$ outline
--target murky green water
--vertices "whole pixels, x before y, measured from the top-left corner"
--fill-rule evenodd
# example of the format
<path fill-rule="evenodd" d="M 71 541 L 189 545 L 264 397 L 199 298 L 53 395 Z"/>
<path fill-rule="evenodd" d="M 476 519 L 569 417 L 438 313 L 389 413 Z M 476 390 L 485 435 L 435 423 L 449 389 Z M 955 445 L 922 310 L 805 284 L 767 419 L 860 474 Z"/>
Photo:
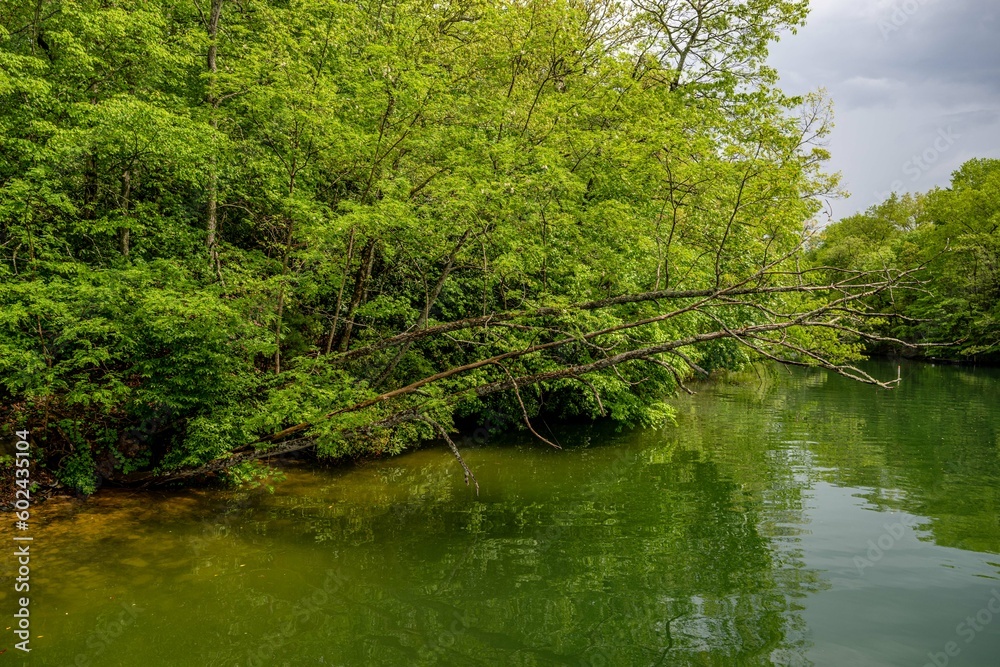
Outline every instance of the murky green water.
<path fill-rule="evenodd" d="M 483 486 L 478 500 L 463 484 L 458 466 L 443 450 L 431 449 L 354 468 L 326 471 L 292 469 L 274 494 L 193 492 L 162 496 L 104 493 L 84 504 L 66 500 L 38 507 L 32 563 L 32 652 L 26 661 L 8 629 L 0 643 L 7 664 L 128 666 L 341 665 L 942 665 L 998 667 L 1000 656 L 1000 372 L 908 365 L 899 391 L 881 392 L 817 371 L 778 372 L 743 386 L 719 385 L 677 401 L 678 427 L 619 434 L 596 428 L 561 434 L 564 452 L 529 440 L 468 450 L 465 455 Z M 1 599 L 9 625 L 13 608 L 12 557 L 6 557 Z M 885 377 L 895 377 L 895 366 L 872 366 Z"/>

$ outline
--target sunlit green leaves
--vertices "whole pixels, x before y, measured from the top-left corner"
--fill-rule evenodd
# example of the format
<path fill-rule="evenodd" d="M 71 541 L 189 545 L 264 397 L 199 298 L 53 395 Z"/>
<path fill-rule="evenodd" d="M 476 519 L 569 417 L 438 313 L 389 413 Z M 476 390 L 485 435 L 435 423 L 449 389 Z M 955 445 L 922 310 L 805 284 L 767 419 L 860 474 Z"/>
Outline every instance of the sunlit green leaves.
<path fill-rule="evenodd" d="M 462 405 L 455 397 L 488 383 L 591 363 L 626 349 L 654 345 L 717 329 L 719 316 L 736 326 L 768 318 L 757 306 L 779 307 L 778 297 L 619 328 L 664 313 L 665 304 L 651 301 L 598 310 L 569 310 L 449 332 L 345 361 L 338 355 L 428 325 L 526 308 L 550 308 L 646 290 L 695 289 L 739 282 L 794 249 L 816 205 L 813 196 L 836 186 L 819 168 L 826 154 L 803 138 L 820 139 L 830 127 L 822 97 L 789 98 L 774 88 L 775 74 L 762 64 L 768 43 L 803 20 L 804 3 L 774 0 L 626 3 L 544 0 L 493 2 L 266 0 L 199 2 L 44 0 L 33 9 L 0 0 L 0 377 L 6 401 L 36 414 L 101 415 L 85 440 L 113 430 L 129 443 L 128 428 L 147 415 L 170 411 L 171 423 L 158 434 L 149 461 L 162 470 L 211 460 L 297 423 L 328 457 L 394 451 L 434 432 L 413 421 L 380 422 L 404 411 L 432 416 L 447 428 L 455 411 L 467 416 L 493 409 L 520 422 L 544 413 L 652 424 L 669 417 L 658 404 L 692 368 L 677 358 L 635 361 L 595 373 L 586 383 L 564 378 Z M 395 401 L 355 410 L 346 408 L 386 391 L 502 353 L 515 356 L 428 383 Z M 688 357 L 712 368 L 739 367 L 749 356 L 736 342 L 715 342 Z M 518 351 L 565 337 L 573 342 L 519 357 Z"/>

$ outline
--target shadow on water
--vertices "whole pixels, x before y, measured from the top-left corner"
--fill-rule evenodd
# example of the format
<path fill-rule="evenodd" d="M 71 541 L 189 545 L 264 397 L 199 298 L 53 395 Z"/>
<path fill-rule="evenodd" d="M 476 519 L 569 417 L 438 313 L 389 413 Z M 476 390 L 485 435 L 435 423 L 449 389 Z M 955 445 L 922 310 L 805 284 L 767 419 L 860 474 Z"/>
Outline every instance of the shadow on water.
<path fill-rule="evenodd" d="M 1000 379 L 996 371 L 905 365 L 901 389 L 885 393 L 818 371 L 772 369 L 743 383 L 702 386 L 699 396 L 676 398 L 677 426 L 619 434 L 591 426 L 560 435 L 572 446 L 560 452 L 527 440 L 470 449 L 465 454 L 483 489 L 478 499 L 463 483 L 455 461 L 435 447 L 343 470 L 292 468 L 274 493 L 194 491 L 156 495 L 105 493 L 84 504 L 61 499 L 38 509 L 32 589 L 33 629 L 31 665 L 825 665 L 923 665 L 953 640 L 962 653 L 952 664 L 995 666 L 1000 649 L 1000 621 L 978 625 L 970 642 L 957 626 L 986 606 L 1000 571 L 1000 420 L 996 400 Z M 896 365 L 872 363 L 872 373 L 895 378 Z M 0 595 L 10 608 L 13 594 L 7 585 Z"/>

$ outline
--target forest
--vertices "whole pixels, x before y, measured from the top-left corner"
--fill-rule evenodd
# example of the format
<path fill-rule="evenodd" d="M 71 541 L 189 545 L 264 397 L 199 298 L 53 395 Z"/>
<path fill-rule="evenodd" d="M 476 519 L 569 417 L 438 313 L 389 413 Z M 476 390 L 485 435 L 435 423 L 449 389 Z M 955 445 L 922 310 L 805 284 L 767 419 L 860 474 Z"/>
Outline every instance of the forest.
<path fill-rule="evenodd" d="M 764 58 L 779 34 L 804 25 L 809 3 L 796 0 L 512 0 L 33 0 L 0 0 L 0 424 L 33 430 L 37 462 L 64 486 L 89 495 L 101 484 L 146 485 L 216 474 L 237 482 L 259 476 L 263 458 L 309 449 L 325 460 L 394 454 L 428 439 L 444 439 L 472 479 L 451 434 L 465 427 L 524 428 L 544 446 L 559 446 L 541 418 L 658 425 L 674 415 L 664 397 L 688 390 L 687 380 L 765 360 L 824 368 L 887 389 L 894 384 L 853 364 L 867 353 L 895 353 L 983 363 L 1000 357 L 1000 160 L 971 160 L 955 174 L 950 188 L 897 197 L 826 227 L 818 224 L 824 198 L 839 194 L 838 176 L 825 171 L 833 108 L 824 95 L 786 96 Z"/>
<path fill-rule="evenodd" d="M 883 297 L 877 308 L 889 308 L 895 317 L 874 328 L 885 335 L 934 346 L 914 351 L 919 357 L 995 365 L 1000 359 L 1000 159 L 973 159 L 965 163 L 953 174 L 950 187 L 919 194 L 894 195 L 863 213 L 850 216 L 826 228 L 810 257 L 811 264 L 865 271 L 885 267 L 919 267 L 922 287 Z M 900 352 L 891 345 L 870 341 L 869 351 L 879 353 Z"/>

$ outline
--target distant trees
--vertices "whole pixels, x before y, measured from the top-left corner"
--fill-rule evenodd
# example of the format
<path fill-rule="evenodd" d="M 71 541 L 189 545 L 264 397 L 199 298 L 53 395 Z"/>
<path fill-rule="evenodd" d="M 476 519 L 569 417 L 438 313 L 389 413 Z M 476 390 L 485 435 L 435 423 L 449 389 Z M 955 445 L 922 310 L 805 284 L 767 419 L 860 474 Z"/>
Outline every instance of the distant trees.
<path fill-rule="evenodd" d="M 1000 361 L 1000 159 L 974 159 L 966 163 L 953 174 L 951 186 L 919 195 L 893 196 L 862 214 L 853 215 L 827 228 L 813 254 L 814 263 L 842 270 L 910 269 L 924 266 L 915 276 L 921 280 L 923 289 L 883 294 L 876 308 L 893 313 L 879 328 L 888 335 L 934 344 L 932 355 L 963 360 Z"/>
<path fill-rule="evenodd" d="M 49 464 L 66 484 L 92 491 L 96 479 L 223 467 L 267 453 L 314 445 L 327 457 L 392 451 L 450 430 L 454 419 L 499 412 L 527 425 L 542 412 L 649 424 L 669 414 L 660 401 L 691 373 L 734 367 L 760 356 L 828 367 L 876 383 L 849 365 L 864 335 L 865 299 L 907 286 L 906 270 L 812 272 L 803 265 L 804 225 L 817 210 L 816 196 L 836 190 L 836 180 L 821 171 L 829 117 L 822 99 L 785 97 L 763 60 L 770 40 L 803 22 L 807 3 L 770 0 L 615 2 L 566 0 L 488 1 L 139 0 L 0 3 L 0 419 L 35 426 Z"/>

